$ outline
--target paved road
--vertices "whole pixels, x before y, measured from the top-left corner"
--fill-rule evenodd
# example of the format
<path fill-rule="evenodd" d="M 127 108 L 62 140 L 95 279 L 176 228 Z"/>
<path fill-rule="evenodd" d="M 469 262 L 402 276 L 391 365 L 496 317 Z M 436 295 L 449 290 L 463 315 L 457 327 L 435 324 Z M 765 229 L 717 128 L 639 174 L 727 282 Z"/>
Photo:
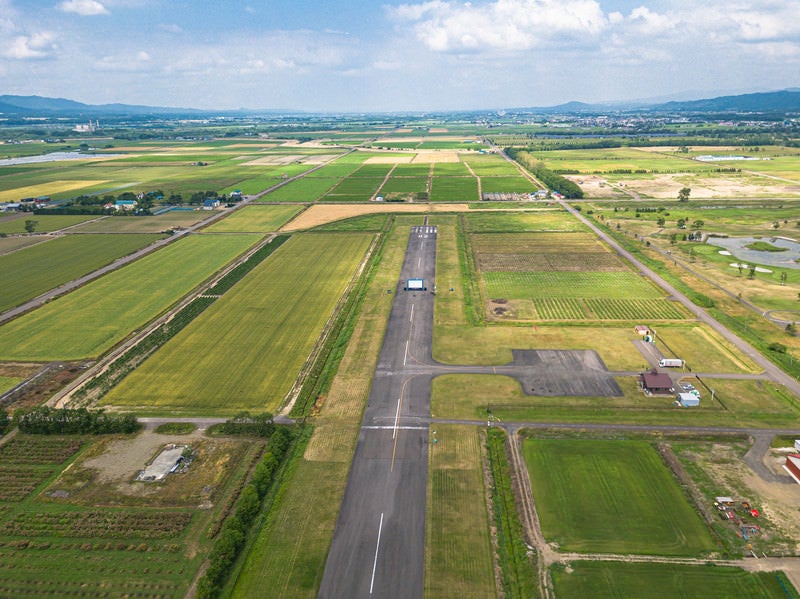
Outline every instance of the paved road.
<path fill-rule="evenodd" d="M 421 278 L 430 286 L 434 280 L 437 227 L 425 226 L 412 227 L 404 261 L 348 481 L 319 593 L 320 598 L 355 598 L 372 596 L 386 598 L 422 597 L 423 591 L 424 555 L 430 388 L 431 374 L 413 372 L 413 365 L 431 361 L 434 294 L 432 290 L 404 291 L 408 279 Z"/>

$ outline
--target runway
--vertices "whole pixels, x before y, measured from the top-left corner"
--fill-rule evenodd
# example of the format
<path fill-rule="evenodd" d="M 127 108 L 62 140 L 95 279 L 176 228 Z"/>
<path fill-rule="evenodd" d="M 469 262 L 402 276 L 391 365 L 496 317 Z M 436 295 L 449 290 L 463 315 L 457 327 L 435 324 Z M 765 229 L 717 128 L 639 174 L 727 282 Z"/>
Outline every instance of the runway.
<path fill-rule="evenodd" d="M 412 226 L 407 248 L 356 449 L 320 588 L 319 598 L 364 597 L 398 598 L 420 598 L 423 593 L 426 495 L 431 381 L 433 374 L 415 372 L 414 366 L 431 363 L 437 228 L 433 226 Z"/>

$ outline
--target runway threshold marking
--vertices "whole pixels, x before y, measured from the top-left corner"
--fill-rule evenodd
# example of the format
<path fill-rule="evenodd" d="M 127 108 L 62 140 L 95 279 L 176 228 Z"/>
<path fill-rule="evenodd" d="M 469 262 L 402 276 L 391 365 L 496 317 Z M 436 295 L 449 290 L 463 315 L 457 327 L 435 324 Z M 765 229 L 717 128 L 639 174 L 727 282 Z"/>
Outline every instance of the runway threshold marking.
<path fill-rule="evenodd" d="M 384 513 L 381 513 L 377 540 L 372 572 L 371 582 L 370 587 L 370 595 L 374 594 L 373 593 L 374 583 L 378 556 L 383 523 Z"/>

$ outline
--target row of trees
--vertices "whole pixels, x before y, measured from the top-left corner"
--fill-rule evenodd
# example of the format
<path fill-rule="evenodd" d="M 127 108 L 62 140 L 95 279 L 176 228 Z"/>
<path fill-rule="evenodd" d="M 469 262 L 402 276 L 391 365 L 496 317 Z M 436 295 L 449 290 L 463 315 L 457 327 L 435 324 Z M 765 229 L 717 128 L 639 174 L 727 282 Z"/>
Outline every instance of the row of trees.
<path fill-rule="evenodd" d="M 551 190 L 559 193 L 569 199 L 579 199 L 583 197 L 583 192 L 577 184 L 554 172 L 546 168 L 543 162 L 535 160 L 528 153 L 515 148 L 508 147 L 505 151 L 511 158 L 519 162 L 532 172 L 539 181 Z"/>
<path fill-rule="evenodd" d="M 285 457 L 294 437 L 293 431 L 285 426 L 275 429 L 267 444 L 266 450 L 256 467 L 252 478 L 242 491 L 231 515 L 225 520 L 209 556 L 209 565 L 205 573 L 198 582 L 196 596 L 200 599 L 211 599 L 218 596 L 233 565 L 244 545 L 248 534 L 261 508 L 263 500 L 274 482 L 276 473 Z"/>
<path fill-rule="evenodd" d="M 243 411 L 238 414 L 224 423 L 220 424 L 217 429 L 220 433 L 228 435 L 249 435 L 263 437 L 267 437 L 274 434 L 275 426 L 272 414 L 268 412 L 252 415 L 248 411 Z"/>
<path fill-rule="evenodd" d="M 14 419 L 21 433 L 50 435 L 73 434 L 94 434 L 131 433 L 139 430 L 140 425 L 134 415 L 108 414 L 101 410 L 54 408 L 46 406 L 41 406 L 28 409 L 17 409 L 14 414 Z"/>

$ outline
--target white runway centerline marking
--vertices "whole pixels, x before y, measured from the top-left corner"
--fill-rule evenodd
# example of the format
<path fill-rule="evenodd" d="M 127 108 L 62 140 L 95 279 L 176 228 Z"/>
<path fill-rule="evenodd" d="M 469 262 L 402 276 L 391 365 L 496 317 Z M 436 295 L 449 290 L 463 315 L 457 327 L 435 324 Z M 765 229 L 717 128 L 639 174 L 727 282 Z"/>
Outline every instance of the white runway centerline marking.
<path fill-rule="evenodd" d="M 370 595 L 374 594 L 373 593 L 375 575 L 376 571 L 377 561 L 380 543 L 384 513 L 381 513 L 378 534 L 374 559 L 370 588 Z"/>

